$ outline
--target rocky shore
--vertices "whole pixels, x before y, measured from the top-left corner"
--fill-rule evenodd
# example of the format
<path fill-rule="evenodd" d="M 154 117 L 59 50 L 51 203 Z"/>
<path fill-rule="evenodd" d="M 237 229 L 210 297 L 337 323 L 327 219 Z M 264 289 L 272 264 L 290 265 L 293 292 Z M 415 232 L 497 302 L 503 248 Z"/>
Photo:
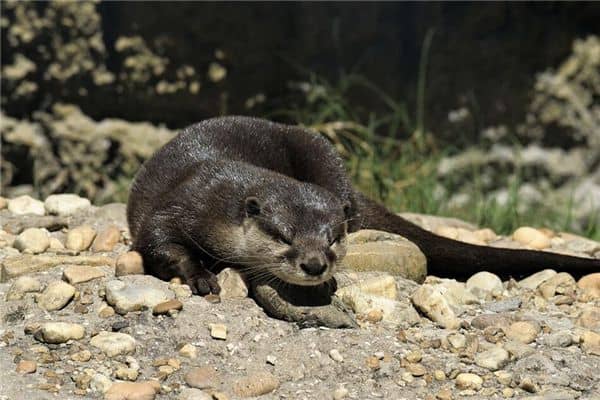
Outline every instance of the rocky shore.
<path fill-rule="evenodd" d="M 598 399 L 600 395 L 600 272 L 575 280 L 571 275 L 547 269 L 519 281 L 505 280 L 484 271 L 463 282 L 427 276 L 424 257 L 417 247 L 398 236 L 376 231 L 359 231 L 348 238 L 348 255 L 338 276 L 339 288 L 336 294 L 354 314 L 359 329 L 301 328 L 295 324 L 271 318 L 248 296 L 248 290 L 237 272 L 228 268 L 220 273 L 221 296 L 193 297 L 189 288 L 177 281 L 165 282 L 144 274 L 140 255 L 131 251 L 124 204 L 115 203 L 99 207 L 76 195 L 52 195 L 42 201 L 23 196 L 11 199 L 0 198 L 0 400 L 66 398 L 217 400 L 257 397 L 264 399 L 450 399 L 467 398 Z M 600 243 L 567 233 L 521 226 L 508 238 L 454 219 L 409 214 L 403 216 L 441 235 L 476 244 L 516 248 L 526 248 L 600 258 Z"/>

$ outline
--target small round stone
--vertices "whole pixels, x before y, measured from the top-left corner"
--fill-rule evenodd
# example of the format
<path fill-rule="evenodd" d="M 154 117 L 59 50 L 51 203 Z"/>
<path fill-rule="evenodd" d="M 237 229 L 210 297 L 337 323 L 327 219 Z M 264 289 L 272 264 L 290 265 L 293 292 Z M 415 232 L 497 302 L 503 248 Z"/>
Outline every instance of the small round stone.
<path fill-rule="evenodd" d="M 528 227 L 519 227 L 513 234 L 513 239 L 518 242 L 534 249 L 544 249 L 550 246 L 550 238 L 540 231 L 534 228 Z"/>
<path fill-rule="evenodd" d="M 71 250 L 80 251 L 84 251 L 88 249 L 96 236 L 96 232 L 91 226 L 87 225 L 83 225 L 72 229 L 68 231 L 66 239 L 66 248 Z"/>
<path fill-rule="evenodd" d="M 407 361 L 410 363 L 417 363 L 421 361 L 422 359 L 422 352 L 418 350 L 416 351 L 412 351 L 405 356 L 406 361 Z"/>
<path fill-rule="evenodd" d="M 337 362 L 343 362 L 344 360 L 344 359 L 340 352 L 336 349 L 332 349 L 331 351 L 330 349 L 329 355 L 331 359 Z"/>
<path fill-rule="evenodd" d="M 13 247 L 24 253 L 35 254 L 41 253 L 47 250 L 50 245 L 50 240 L 49 233 L 45 229 L 33 228 L 28 228 L 18 235 L 13 243 Z"/>
<path fill-rule="evenodd" d="M 336 389 L 335 389 L 332 396 L 334 400 L 340 400 L 345 398 L 348 396 L 349 392 L 345 387 L 340 387 Z"/>
<path fill-rule="evenodd" d="M 45 290 L 36 297 L 37 302 L 40 307 L 48 311 L 52 311 L 59 310 L 66 306 L 73 297 L 75 293 L 75 288 L 71 285 L 62 281 L 54 281 L 47 285 Z"/>
<path fill-rule="evenodd" d="M 260 396 L 271 392 L 279 386 L 279 381 L 275 376 L 268 372 L 258 372 L 242 378 L 234 382 L 233 386 L 233 390 L 235 394 L 243 398 Z"/>
<path fill-rule="evenodd" d="M 589 294 L 596 299 L 600 299 L 600 272 L 594 273 L 586 275 L 579 279 L 577 286 L 585 292 Z"/>
<path fill-rule="evenodd" d="M 418 377 L 425 375 L 427 371 L 426 370 L 421 364 L 409 364 L 405 367 L 413 376 Z"/>
<path fill-rule="evenodd" d="M 506 337 L 512 340 L 515 340 L 521 343 L 528 344 L 534 341 L 541 330 L 538 324 L 528 321 L 519 321 L 510 325 L 505 331 Z"/>
<path fill-rule="evenodd" d="M 488 295 L 497 296 L 502 294 L 503 288 L 502 282 L 497 275 L 484 271 L 472 275 L 466 282 L 466 288 L 481 299 L 485 299 Z"/>
<path fill-rule="evenodd" d="M 465 389 L 469 389 L 477 391 L 481 389 L 483 383 L 483 379 L 476 374 L 468 373 L 459 373 L 456 378 L 455 381 L 457 388 L 465 390 Z"/>
<path fill-rule="evenodd" d="M 160 383 L 156 381 L 146 381 L 144 382 L 119 382 L 112 384 L 106 393 L 104 399 L 107 400 L 153 400 L 158 392 L 160 391 Z"/>
<path fill-rule="evenodd" d="M 50 214 L 65 216 L 72 215 L 79 211 L 89 208 L 91 204 L 89 200 L 74 194 L 55 194 L 47 197 L 44 203 L 45 210 Z"/>
<path fill-rule="evenodd" d="M 90 340 L 90 345 L 99 349 L 104 352 L 107 356 L 112 357 L 122 354 L 129 354 L 135 352 L 136 342 L 134 338 L 127 334 L 118 332 L 112 332 L 102 331 Z"/>
<path fill-rule="evenodd" d="M 600 331 L 600 307 L 595 307 L 593 306 L 591 307 L 584 308 L 577 321 L 578 325 L 588 329 L 593 330 Z"/>
<path fill-rule="evenodd" d="M 78 324 L 62 322 L 49 322 L 42 325 L 39 329 L 34 332 L 34 337 L 38 340 L 47 343 L 54 344 L 58 344 L 66 342 L 69 340 L 78 340 L 83 338 L 85 334 L 85 330 L 83 326 Z"/>
<path fill-rule="evenodd" d="M 435 370 L 433 375 L 436 380 L 439 381 L 443 381 L 446 379 L 446 375 L 444 371 L 440 370 Z"/>
<path fill-rule="evenodd" d="M 31 214 L 42 216 L 45 215 L 44 203 L 29 196 L 25 195 L 8 200 L 8 210 L 14 214 L 20 215 Z"/>
<path fill-rule="evenodd" d="M 383 313 L 382 311 L 378 309 L 374 309 L 367 312 L 366 316 L 366 320 L 371 323 L 376 323 L 380 322 L 383 318 Z"/>
<path fill-rule="evenodd" d="M 138 252 L 130 251 L 119 256 L 116 261 L 115 275 L 120 276 L 138 274 L 144 274 L 143 261 L 141 256 Z"/>
<path fill-rule="evenodd" d="M 97 252 L 108 252 L 112 251 L 121 238 L 121 233 L 119 229 L 115 226 L 111 225 L 99 231 L 99 232 L 93 242 L 92 247 L 92 251 Z"/>
<path fill-rule="evenodd" d="M 19 373 L 24 374 L 28 374 L 33 373 L 36 371 L 37 367 L 37 363 L 34 361 L 26 360 L 22 360 L 17 364 L 16 371 Z"/>
<path fill-rule="evenodd" d="M 193 368 L 185 374 L 184 379 L 185 383 L 192 388 L 203 389 L 215 388 L 219 386 L 220 377 L 217 371 L 212 367 L 205 366 Z"/>

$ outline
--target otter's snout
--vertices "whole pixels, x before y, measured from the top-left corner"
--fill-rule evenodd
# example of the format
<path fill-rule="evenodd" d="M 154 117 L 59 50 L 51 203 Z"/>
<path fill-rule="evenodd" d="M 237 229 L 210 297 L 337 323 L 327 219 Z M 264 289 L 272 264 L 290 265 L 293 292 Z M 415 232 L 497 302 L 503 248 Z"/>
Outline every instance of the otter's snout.
<path fill-rule="evenodd" d="M 327 268 L 327 263 L 317 257 L 311 257 L 311 258 L 299 264 L 301 269 L 307 273 L 308 275 L 315 276 L 321 275 Z"/>

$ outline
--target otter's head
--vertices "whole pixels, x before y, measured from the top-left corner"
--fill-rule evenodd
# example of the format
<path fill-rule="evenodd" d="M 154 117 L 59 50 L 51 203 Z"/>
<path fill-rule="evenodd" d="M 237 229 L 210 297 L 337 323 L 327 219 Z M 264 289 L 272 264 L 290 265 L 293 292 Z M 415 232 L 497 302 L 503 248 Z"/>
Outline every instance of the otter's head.
<path fill-rule="evenodd" d="M 263 195 L 257 193 L 245 197 L 243 205 L 243 220 L 242 227 L 244 242 L 244 252 L 251 257 L 259 255 L 263 268 L 285 282 L 298 285 L 316 285 L 329 280 L 335 271 L 337 263 L 345 256 L 346 250 L 345 245 L 350 207 L 350 203 L 343 203 L 328 192 L 313 185 L 303 184 L 293 190 L 289 187 L 282 193 L 273 193 L 273 187 Z"/>

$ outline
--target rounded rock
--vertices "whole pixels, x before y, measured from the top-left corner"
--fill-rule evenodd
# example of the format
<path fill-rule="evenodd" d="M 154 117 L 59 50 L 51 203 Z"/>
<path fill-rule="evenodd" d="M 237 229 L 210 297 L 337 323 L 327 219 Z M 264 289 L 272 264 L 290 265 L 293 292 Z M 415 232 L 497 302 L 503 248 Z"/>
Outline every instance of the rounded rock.
<path fill-rule="evenodd" d="M 600 332 L 600 307 L 595 307 L 591 306 L 593 307 L 588 307 L 584 308 L 577 321 L 578 325 L 582 326 L 582 327 Z"/>
<path fill-rule="evenodd" d="M 215 388 L 219 386 L 220 377 L 217 371 L 212 367 L 205 366 L 193 368 L 185 374 L 184 379 L 185 383 L 192 388 L 203 389 Z"/>
<path fill-rule="evenodd" d="M 514 240 L 522 244 L 535 249 L 541 250 L 550 247 L 550 238 L 540 231 L 534 228 L 528 227 L 521 227 L 514 231 L 512 236 Z"/>
<path fill-rule="evenodd" d="M 538 324 L 528 321 L 519 321 L 510 325 L 505 331 L 507 338 L 524 344 L 528 344 L 534 341 L 541 330 Z"/>
<path fill-rule="evenodd" d="M 147 308 L 152 308 L 158 304 L 165 302 L 173 298 L 173 294 L 169 291 L 148 286 L 143 284 L 143 280 L 138 283 L 125 282 L 118 280 L 113 280 L 106 283 L 105 288 L 107 302 L 120 314 L 125 314 L 132 311 L 138 311 Z M 153 277 L 143 277 L 151 280 Z"/>
<path fill-rule="evenodd" d="M 134 338 L 127 334 L 116 332 L 112 332 L 102 331 L 90 340 L 90 345 L 99 349 L 104 352 L 107 356 L 112 357 L 122 354 L 129 354 L 135 352 L 136 346 L 136 342 Z"/>
<path fill-rule="evenodd" d="M 75 288 L 71 285 L 62 281 L 52 281 L 43 292 L 36 297 L 36 301 L 40 307 L 48 311 L 53 311 L 62 309 L 68 304 L 75 294 Z"/>
<path fill-rule="evenodd" d="M 475 355 L 474 359 L 476 364 L 480 367 L 495 371 L 504 367 L 508 362 L 510 357 L 508 352 L 504 349 L 500 347 L 492 347 L 492 348 L 482 352 Z"/>
<path fill-rule="evenodd" d="M 92 245 L 92 251 L 97 252 L 109 252 L 113 250 L 115 246 L 119 241 L 121 237 L 121 232 L 116 226 L 112 225 L 108 227 L 101 230 L 96 237 Z"/>
<path fill-rule="evenodd" d="M 107 400 L 153 400 L 158 392 L 160 391 L 160 383 L 156 381 L 146 381 L 144 382 L 119 382 L 112 384 L 106 393 L 104 399 Z"/>
<path fill-rule="evenodd" d="M 33 228 L 28 228 L 19 234 L 16 238 L 12 246 L 22 252 L 33 254 L 41 253 L 47 250 L 50 245 L 50 240 L 49 233 L 45 229 Z"/>
<path fill-rule="evenodd" d="M 83 326 L 75 323 L 57 322 L 49 322 L 44 324 L 34 333 L 34 337 L 38 340 L 45 343 L 56 344 L 64 343 L 70 340 L 78 340 L 83 338 L 85 334 L 85 330 Z"/>
<path fill-rule="evenodd" d="M 343 362 L 344 360 L 344 359 L 340 352 L 336 349 L 332 349 L 331 351 L 330 349 L 329 355 L 331 359 L 337 362 Z"/>
<path fill-rule="evenodd" d="M 117 258 L 116 263 L 115 275 L 118 276 L 130 275 L 139 274 L 144 274 L 143 261 L 142 257 L 139 253 L 134 251 L 130 251 L 121 255 Z"/>
<path fill-rule="evenodd" d="M 455 381 L 457 388 L 465 390 L 465 389 L 469 389 L 477 391 L 481 389 L 483 383 L 483 379 L 476 374 L 468 373 L 459 373 L 456 378 Z"/>
<path fill-rule="evenodd" d="M 593 298 L 598 299 L 600 298 L 600 272 L 594 273 L 586 275 L 579 279 L 577 286 L 585 292 L 590 294 Z"/>
<path fill-rule="evenodd" d="M 279 386 L 279 380 L 272 374 L 268 372 L 259 372 L 237 380 L 233 385 L 233 390 L 235 394 L 243 398 L 260 396 L 271 392 Z"/>
<path fill-rule="evenodd" d="M 50 214 L 62 216 L 67 216 L 72 215 L 79 211 L 89 208 L 91 204 L 89 200 L 74 194 L 57 194 L 48 196 L 43 204 L 46 211 Z"/>
<path fill-rule="evenodd" d="M 84 251 L 88 249 L 96 236 L 96 232 L 91 226 L 87 225 L 83 225 L 74 228 L 68 231 L 66 239 L 66 248 L 71 250 L 80 251 Z"/>
<path fill-rule="evenodd" d="M 42 216 L 45 215 L 44 203 L 29 196 L 25 195 L 8 200 L 8 210 L 14 214 L 20 215 L 31 214 Z"/>
<path fill-rule="evenodd" d="M 345 387 L 340 387 L 336 389 L 335 389 L 332 396 L 334 400 L 340 400 L 345 398 L 348 396 L 349 392 Z"/>
<path fill-rule="evenodd" d="M 26 360 L 22 360 L 17 364 L 16 368 L 16 372 L 20 373 L 21 374 L 28 374 L 33 373 L 36 371 L 37 367 L 37 363 L 34 361 Z"/>
<path fill-rule="evenodd" d="M 466 288 L 476 296 L 481 299 L 485 299 L 488 295 L 497 296 L 501 294 L 503 290 L 502 280 L 496 275 L 487 271 L 483 271 L 475 274 L 468 279 L 466 283 Z"/>

